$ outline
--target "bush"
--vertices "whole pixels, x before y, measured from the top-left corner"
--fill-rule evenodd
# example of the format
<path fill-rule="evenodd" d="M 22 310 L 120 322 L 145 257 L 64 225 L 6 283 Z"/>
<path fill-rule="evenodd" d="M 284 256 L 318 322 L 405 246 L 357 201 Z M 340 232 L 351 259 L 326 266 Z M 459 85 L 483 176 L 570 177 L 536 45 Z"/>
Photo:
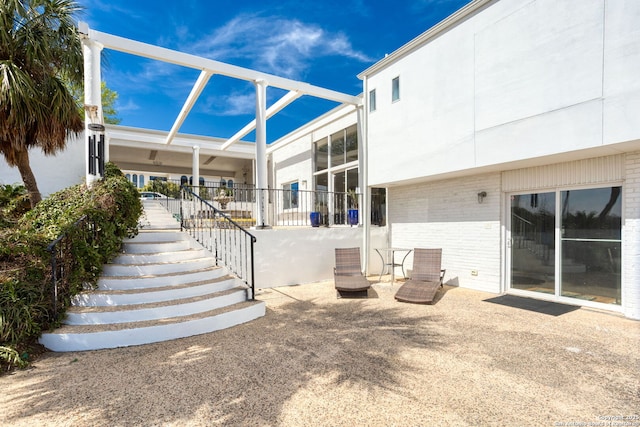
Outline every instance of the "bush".
<path fill-rule="evenodd" d="M 160 193 L 172 198 L 180 198 L 180 187 L 178 184 L 157 179 L 148 182 L 144 187 L 142 191 L 147 191 Z"/>
<path fill-rule="evenodd" d="M 17 227 L 0 232 L 0 364 L 18 366 L 25 361 L 21 358 L 16 359 L 17 350 L 36 340 L 43 331 L 58 325 L 71 299 L 87 285 L 95 285 L 105 263 L 118 253 L 123 239 L 135 235 L 142 207 L 137 189 L 129 182 L 115 165 L 107 163 L 104 179 L 94 184 L 91 188 L 81 185 L 70 187 L 48 197 L 17 221 Z M 63 254 L 68 279 L 58 291 L 57 311 L 53 296 L 50 256 L 46 247 L 62 233 L 70 240 L 69 249 Z"/>

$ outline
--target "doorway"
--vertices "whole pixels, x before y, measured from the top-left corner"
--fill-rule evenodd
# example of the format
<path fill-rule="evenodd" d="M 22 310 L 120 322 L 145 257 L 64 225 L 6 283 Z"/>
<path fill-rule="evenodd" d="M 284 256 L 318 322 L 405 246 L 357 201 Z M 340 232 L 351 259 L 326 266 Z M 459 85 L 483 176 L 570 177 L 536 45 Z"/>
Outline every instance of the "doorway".
<path fill-rule="evenodd" d="M 539 294 L 549 294 L 561 299 L 568 298 L 617 305 L 621 305 L 621 266 L 622 186 L 611 187 L 566 189 L 536 193 L 510 194 L 509 235 L 509 288 Z"/>

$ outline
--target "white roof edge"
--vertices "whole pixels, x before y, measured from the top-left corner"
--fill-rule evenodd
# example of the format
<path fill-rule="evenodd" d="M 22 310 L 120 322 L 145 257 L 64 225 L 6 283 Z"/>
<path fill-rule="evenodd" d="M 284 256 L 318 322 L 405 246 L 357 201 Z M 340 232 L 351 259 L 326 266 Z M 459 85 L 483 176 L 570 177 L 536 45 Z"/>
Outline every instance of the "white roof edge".
<path fill-rule="evenodd" d="M 357 75 L 358 78 L 362 80 L 367 76 L 373 74 L 425 44 L 476 12 L 480 9 L 491 3 L 499 1 L 500 0 L 474 0 L 449 16 L 418 36 L 373 65 Z"/>

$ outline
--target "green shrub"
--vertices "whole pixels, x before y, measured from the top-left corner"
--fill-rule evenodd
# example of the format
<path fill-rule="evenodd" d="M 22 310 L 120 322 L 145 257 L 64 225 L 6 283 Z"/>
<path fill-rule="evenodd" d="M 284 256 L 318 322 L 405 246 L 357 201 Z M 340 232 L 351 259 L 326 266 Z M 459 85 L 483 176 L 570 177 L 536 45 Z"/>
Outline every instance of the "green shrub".
<path fill-rule="evenodd" d="M 106 164 L 104 179 L 95 183 L 90 189 L 83 185 L 73 186 L 51 195 L 22 217 L 15 228 L 3 230 L 0 234 L 0 347 L 14 349 L 24 347 L 26 343 L 36 340 L 43 331 L 58 325 L 73 297 L 87 285 L 95 285 L 105 263 L 118 253 L 124 237 L 133 237 L 137 232 L 138 220 L 142 213 L 142 205 L 137 190 L 114 164 Z M 54 305 L 50 257 L 47 246 L 63 233 L 71 242 L 61 261 L 66 266 L 67 279 L 58 289 L 58 301 Z M 20 365 L 16 360 L 16 353 L 2 350 L 0 354 L 0 364 Z"/>
<path fill-rule="evenodd" d="M 142 191 L 148 191 L 160 193 L 173 198 L 180 198 L 180 187 L 178 184 L 157 179 L 148 182 L 144 187 Z"/>

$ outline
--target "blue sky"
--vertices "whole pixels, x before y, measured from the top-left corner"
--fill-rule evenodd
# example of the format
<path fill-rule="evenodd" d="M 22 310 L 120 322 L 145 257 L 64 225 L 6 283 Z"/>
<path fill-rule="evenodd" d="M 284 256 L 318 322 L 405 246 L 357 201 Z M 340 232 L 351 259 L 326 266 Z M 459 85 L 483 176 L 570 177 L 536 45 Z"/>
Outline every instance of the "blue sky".
<path fill-rule="evenodd" d="M 352 95 L 362 93 L 362 83 L 356 75 L 465 5 L 470 0 L 398 0 L 394 1 L 332 0 L 315 2 L 282 0 L 277 2 L 246 0 L 235 1 L 197 0 L 172 1 L 160 0 L 78 0 L 85 10 L 79 17 L 95 30 L 301 81 Z M 101 78 L 120 95 L 116 106 L 123 125 L 169 131 L 198 76 L 198 71 L 108 50 Z M 179 132 L 228 138 L 255 117 L 255 87 L 250 83 L 220 76 L 213 76 Z M 303 96 L 267 122 L 267 141 L 271 142 L 336 106 L 334 102 Z M 286 93 L 276 88 L 268 88 L 268 106 Z M 243 140 L 254 141 L 253 132 Z"/>

